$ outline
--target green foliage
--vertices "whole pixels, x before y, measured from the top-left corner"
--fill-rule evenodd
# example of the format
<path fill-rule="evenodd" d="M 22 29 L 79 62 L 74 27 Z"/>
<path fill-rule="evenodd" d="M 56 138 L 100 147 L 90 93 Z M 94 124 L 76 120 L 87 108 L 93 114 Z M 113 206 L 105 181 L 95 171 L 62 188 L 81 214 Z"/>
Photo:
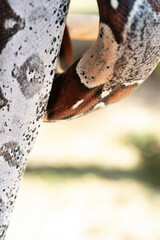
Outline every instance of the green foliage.
<path fill-rule="evenodd" d="M 137 148 L 140 154 L 140 160 L 139 164 L 135 170 L 136 175 L 139 180 L 145 182 L 150 185 L 154 186 L 156 188 L 160 189 L 160 146 L 158 140 L 151 134 L 145 134 L 143 135 L 137 135 L 129 136 L 127 139 L 128 144 L 132 145 Z"/>
<path fill-rule="evenodd" d="M 138 165 L 134 169 L 128 170 L 122 170 L 117 168 L 111 169 L 100 165 L 96 165 L 78 166 L 80 167 L 74 166 L 68 166 L 52 167 L 54 166 L 46 167 L 28 167 L 26 171 L 25 176 L 39 177 L 45 180 L 50 181 L 68 181 L 72 180 L 76 178 L 89 177 L 96 177 L 101 178 L 105 180 L 114 180 L 112 181 L 123 179 L 131 179 L 139 181 L 145 184 L 158 190 L 160 189 L 160 147 L 157 139 L 153 135 L 149 134 L 142 135 L 134 135 L 125 137 L 125 142 L 126 144 L 135 148 L 139 151 L 140 160 Z"/>
<path fill-rule="evenodd" d="M 160 62 L 154 71 L 155 74 L 160 76 Z"/>

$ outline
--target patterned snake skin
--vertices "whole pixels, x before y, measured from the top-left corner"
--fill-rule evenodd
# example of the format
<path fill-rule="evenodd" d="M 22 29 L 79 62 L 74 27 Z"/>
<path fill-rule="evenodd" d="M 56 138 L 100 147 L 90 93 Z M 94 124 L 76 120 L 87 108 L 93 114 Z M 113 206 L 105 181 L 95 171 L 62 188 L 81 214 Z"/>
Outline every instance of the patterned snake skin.
<path fill-rule="evenodd" d="M 97 0 L 99 9 L 100 20 L 99 27 L 99 34 L 96 41 L 90 49 L 64 73 L 55 78 L 53 84 L 45 118 L 45 121 L 51 121 L 70 118 L 82 115 L 105 105 L 116 102 L 125 97 L 139 86 L 152 72 L 160 60 L 160 0 Z"/>

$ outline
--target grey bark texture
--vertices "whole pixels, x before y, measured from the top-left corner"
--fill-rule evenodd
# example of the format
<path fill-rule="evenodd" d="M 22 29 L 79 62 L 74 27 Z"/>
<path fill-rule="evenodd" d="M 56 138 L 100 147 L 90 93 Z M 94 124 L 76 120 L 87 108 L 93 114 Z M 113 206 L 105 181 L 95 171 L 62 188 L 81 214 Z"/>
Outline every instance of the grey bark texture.
<path fill-rule="evenodd" d="M 25 0 L 21 1 L 17 0 L 0 0 L 0 240 L 4 240 L 19 187 L 26 165 L 26 161 L 29 153 L 32 147 L 39 130 L 44 114 L 55 71 L 56 63 L 58 55 L 65 24 L 65 20 L 68 8 L 69 0 Z"/>

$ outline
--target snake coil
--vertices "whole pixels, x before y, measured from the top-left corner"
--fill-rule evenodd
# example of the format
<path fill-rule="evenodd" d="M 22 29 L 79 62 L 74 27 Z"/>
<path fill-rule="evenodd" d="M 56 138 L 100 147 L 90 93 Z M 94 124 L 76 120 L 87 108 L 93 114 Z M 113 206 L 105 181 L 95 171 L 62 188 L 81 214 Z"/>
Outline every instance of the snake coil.
<path fill-rule="evenodd" d="M 125 97 L 139 86 L 152 72 L 160 60 L 160 0 L 97 0 L 99 9 L 99 14 L 100 18 L 99 25 L 99 34 L 96 41 L 90 49 L 77 61 L 71 65 L 67 71 L 59 76 L 54 80 L 48 104 L 45 120 L 50 121 L 70 118 L 81 115 L 105 105 L 116 102 Z"/>

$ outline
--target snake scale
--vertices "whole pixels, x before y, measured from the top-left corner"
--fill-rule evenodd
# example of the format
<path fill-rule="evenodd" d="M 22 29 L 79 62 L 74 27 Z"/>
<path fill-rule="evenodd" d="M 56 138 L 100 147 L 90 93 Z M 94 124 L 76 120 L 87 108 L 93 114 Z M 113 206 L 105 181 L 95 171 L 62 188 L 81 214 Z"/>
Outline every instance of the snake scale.
<path fill-rule="evenodd" d="M 69 5 L 69 0 L 0 0 L 0 118 L 1 122 L 0 127 L 0 240 L 4 240 L 16 197 L 26 164 L 26 160 L 38 133 L 40 125 L 45 113 L 45 121 L 49 122 L 61 119 L 73 118 L 87 113 L 98 108 L 117 101 L 123 98 L 138 87 L 152 72 L 160 60 L 160 0 L 97 0 L 99 9 L 99 33 L 96 41 L 90 49 L 85 53 L 63 73 L 58 75 L 54 78 L 56 63 L 59 54 L 60 44 L 66 56 L 67 63 L 71 63 L 71 48 L 69 36 L 66 28 L 64 33 L 65 39 L 61 42 L 64 27 Z M 50 96 L 47 107 L 49 92 Z"/>
<path fill-rule="evenodd" d="M 160 0 L 97 0 L 99 11 L 99 33 L 97 39 L 91 48 L 80 58 L 68 68 L 69 69 L 54 79 L 52 88 L 44 120 L 49 122 L 51 121 L 70 118 L 82 115 L 98 108 L 117 101 L 125 97 L 139 86 L 152 72 L 160 60 Z M 5 47 L 9 39 L 19 31 L 24 28 L 24 23 L 22 19 L 12 11 L 5 0 L 0 0 L 1 7 L 0 42 L 0 54 Z M 32 67 L 40 76 L 43 68 L 39 58 L 35 55 L 25 63 L 27 72 L 27 64 L 33 63 Z M 69 52 L 71 48 L 69 38 L 68 31 L 65 31 L 68 39 L 67 44 L 62 44 L 70 62 Z M 18 73 L 16 65 L 12 71 L 12 77 L 17 79 L 20 85 L 23 77 Z M 23 94 L 28 95 L 28 83 L 23 89 Z M 55 64 L 58 54 L 53 55 L 52 63 Z M 51 55 L 55 54 L 53 49 L 49 51 Z M 35 88 L 40 88 L 41 85 L 35 84 Z M 29 89 L 34 93 L 37 89 Z M 12 21 L 6 20 L 6 15 L 8 20 L 11 16 Z M 48 40 L 46 34 L 45 41 L 49 41 L 49 35 Z M 53 75 L 54 69 L 51 69 L 51 75 Z M 7 26 L 8 30 L 4 31 Z"/>
<path fill-rule="evenodd" d="M 160 60 L 160 0 L 97 0 L 99 11 L 99 34 L 96 41 L 90 49 L 77 61 L 70 66 L 67 71 L 59 76 L 54 80 L 52 88 L 45 118 L 45 121 L 50 121 L 70 118 L 82 115 L 105 105 L 116 102 L 125 97 L 137 88 L 152 72 Z"/>

